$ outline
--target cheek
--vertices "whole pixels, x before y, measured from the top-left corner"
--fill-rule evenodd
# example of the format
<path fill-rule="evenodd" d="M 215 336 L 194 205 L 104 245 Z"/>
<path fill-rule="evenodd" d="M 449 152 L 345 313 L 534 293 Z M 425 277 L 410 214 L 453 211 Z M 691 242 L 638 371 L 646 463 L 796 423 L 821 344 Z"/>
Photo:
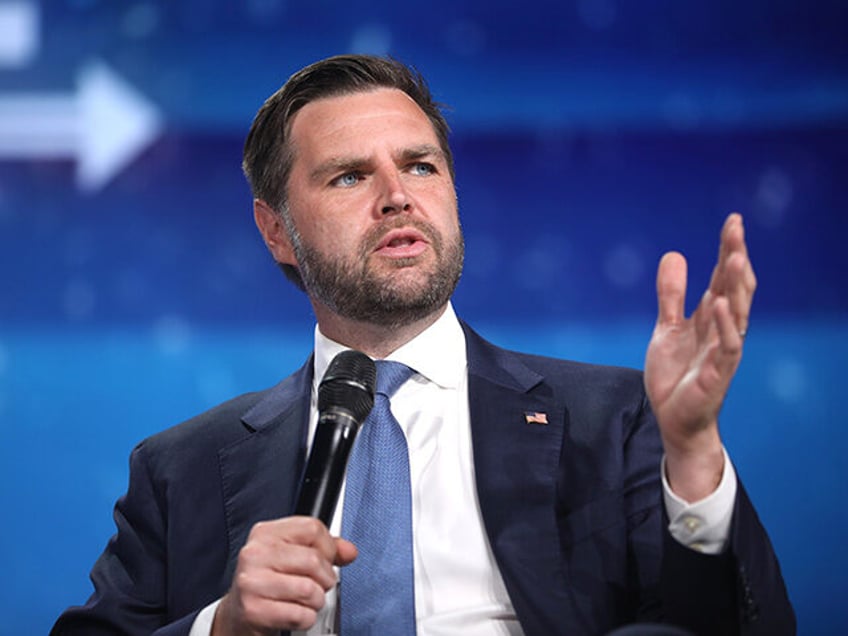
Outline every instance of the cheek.
<path fill-rule="evenodd" d="M 344 212 L 344 206 L 340 205 L 338 201 L 330 200 L 326 197 L 317 197 L 301 196 L 296 199 L 290 197 L 290 208 L 293 221 L 298 232 L 305 243 L 315 246 L 344 242 L 352 229 L 347 227 L 347 216 Z"/>
<path fill-rule="evenodd" d="M 305 231 L 302 236 L 304 241 L 309 243 L 323 252 L 329 254 L 346 254 L 356 252 L 360 249 L 361 242 L 364 230 L 354 222 L 351 214 L 332 214 L 319 217 L 313 217 L 308 223 L 308 237 Z"/>
<path fill-rule="evenodd" d="M 455 191 L 450 183 L 432 181 L 414 184 L 409 189 L 421 208 L 430 216 L 444 219 L 457 218 L 457 201 Z"/>
<path fill-rule="evenodd" d="M 448 193 L 441 193 L 438 204 L 438 208 L 440 211 L 439 217 L 440 221 L 445 227 L 455 229 L 459 227 L 458 206 L 455 192 L 451 191 Z"/>

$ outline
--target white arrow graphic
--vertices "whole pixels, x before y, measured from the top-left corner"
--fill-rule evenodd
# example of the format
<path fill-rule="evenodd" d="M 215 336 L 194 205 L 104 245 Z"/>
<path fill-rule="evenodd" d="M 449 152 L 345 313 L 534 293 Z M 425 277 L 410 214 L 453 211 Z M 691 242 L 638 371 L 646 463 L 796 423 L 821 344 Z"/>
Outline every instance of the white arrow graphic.
<path fill-rule="evenodd" d="M 162 128 L 161 116 L 147 99 L 102 63 L 96 62 L 84 67 L 78 77 L 78 93 L 69 95 L 40 94 L 0 95 L 0 159 L 36 159 L 41 160 L 76 159 L 76 182 L 82 190 L 93 191 L 101 188 L 120 172 L 149 144 L 157 137 Z"/>

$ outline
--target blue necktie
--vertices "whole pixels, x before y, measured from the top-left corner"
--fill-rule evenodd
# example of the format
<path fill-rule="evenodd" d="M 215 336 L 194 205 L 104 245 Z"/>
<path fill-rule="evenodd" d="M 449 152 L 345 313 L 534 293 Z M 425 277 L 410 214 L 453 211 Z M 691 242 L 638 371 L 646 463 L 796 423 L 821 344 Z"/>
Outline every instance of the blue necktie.
<path fill-rule="evenodd" d="M 358 559 L 341 570 L 340 604 L 340 635 L 345 636 L 379 635 L 412 636 L 416 633 L 412 539 L 410 474 L 407 443 L 403 432 L 390 410 L 389 398 L 415 372 L 402 363 L 377 360 L 377 384 L 374 407 L 362 427 L 353 448 L 347 471 L 342 523 L 342 536 L 355 544 L 358 549 Z"/>

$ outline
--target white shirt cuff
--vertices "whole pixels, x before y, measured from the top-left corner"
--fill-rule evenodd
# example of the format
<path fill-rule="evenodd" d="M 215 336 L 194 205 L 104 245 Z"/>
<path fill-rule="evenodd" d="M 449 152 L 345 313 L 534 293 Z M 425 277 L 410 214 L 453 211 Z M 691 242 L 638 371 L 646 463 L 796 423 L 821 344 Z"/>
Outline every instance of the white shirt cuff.
<path fill-rule="evenodd" d="M 189 636 L 210 636 L 215 615 L 220 599 L 219 599 L 204 608 L 198 615 L 192 625 Z"/>
<path fill-rule="evenodd" d="M 728 542 L 737 488 L 737 480 L 733 466 L 724 448 L 724 465 L 722 477 L 716 490 L 705 498 L 691 504 L 673 493 L 666 477 L 665 457 L 663 457 L 661 468 L 665 507 L 670 520 L 669 531 L 678 542 L 690 548 L 706 554 L 720 554 L 726 547 Z"/>

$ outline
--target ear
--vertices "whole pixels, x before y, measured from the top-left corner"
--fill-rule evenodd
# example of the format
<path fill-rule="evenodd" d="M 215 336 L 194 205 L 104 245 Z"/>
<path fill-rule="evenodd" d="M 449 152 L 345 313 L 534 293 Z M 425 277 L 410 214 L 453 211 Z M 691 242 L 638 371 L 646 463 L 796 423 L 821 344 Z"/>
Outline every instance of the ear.
<path fill-rule="evenodd" d="M 254 199 L 254 219 L 267 247 L 277 263 L 297 266 L 293 248 L 283 221 L 279 214 L 264 201 L 260 199 Z"/>

